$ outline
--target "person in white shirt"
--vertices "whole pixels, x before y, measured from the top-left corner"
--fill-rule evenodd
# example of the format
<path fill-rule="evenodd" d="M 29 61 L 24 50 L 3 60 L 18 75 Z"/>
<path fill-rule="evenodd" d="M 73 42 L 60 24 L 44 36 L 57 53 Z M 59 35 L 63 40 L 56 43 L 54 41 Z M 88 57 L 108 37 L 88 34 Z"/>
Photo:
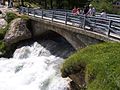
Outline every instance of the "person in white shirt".
<path fill-rule="evenodd" d="M 102 11 L 100 15 L 101 17 L 106 18 L 107 18 L 107 15 L 104 9 L 102 9 Z"/>

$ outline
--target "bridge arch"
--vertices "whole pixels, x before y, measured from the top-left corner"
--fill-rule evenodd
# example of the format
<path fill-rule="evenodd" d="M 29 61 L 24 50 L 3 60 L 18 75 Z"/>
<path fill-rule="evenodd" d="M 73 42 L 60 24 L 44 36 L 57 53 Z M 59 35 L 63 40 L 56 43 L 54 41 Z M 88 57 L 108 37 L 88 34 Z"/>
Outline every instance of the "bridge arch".
<path fill-rule="evenodd" d="M 33 27 L 31 27 L 33 35 L 34 36 L 39 36 L 50 31 L 55 32 L 55 33 L 60 35 L 61 36 L 74 47 L 74 49 L 78 50 L 76 49 L 81 48 L 83 48 L 91 44 L 94 44 L 100 42 L 102 41 L 92 37 L 90 37 L 86 35 L 81 33 L 77 30 L 72 29 L 74 30 L 71 29 L 73 28 L 70 28 L 66 25 L 62 24 L 58 24 L 55 22 L 49 22 L 51 21 L 35 18 L 31 18 L 31 26 Z"/>
<path fill-rule="evenodd" d="M 59 43 L 62 43 L 67 42 L 67 44 L 69 44 L 75 49 L 77 49 L 77 44 L 79 43 L 75 40 L 78 40 L 69 33 L 61 31 L 63 32 L 59 32 L 54 30 L 46 30 L 45 32 L 41 33 L 40 37 L 41 36 L 43 36 L 44 39 L 50 39 L 55 41 Z M 85 45 L 82 41 L 80 46 L 84 47 Z M 79 41 L 80 43 L 80 40 Z"/>

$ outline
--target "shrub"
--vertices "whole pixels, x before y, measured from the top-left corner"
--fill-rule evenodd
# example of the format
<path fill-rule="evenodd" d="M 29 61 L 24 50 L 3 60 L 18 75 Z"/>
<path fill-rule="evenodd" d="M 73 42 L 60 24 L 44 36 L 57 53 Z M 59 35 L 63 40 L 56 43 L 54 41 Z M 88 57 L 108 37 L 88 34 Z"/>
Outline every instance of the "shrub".
<path fill-rule="evenodd" d="M 62 76 L 65 77 L 71 74 L 81 71 L 82 68 L 84 68 L 86 84 L 87 84 L 87 90 L 120 90 L 120 43 L 115 43 L 107 42 L 102 44 L 94 45 L 90 46 L 83 49 L 74 54 L 67 59 L 65 61 L 63 65 L 61 70 L 62 72 Z"/>
<path fill-rule="evenodd" d="M 11 12 L 7 12 L 6 15 L 6 17 L 5 18 L 8 23 L 9 23 L 14 19 L 18 17 L 15 13 Z"/>

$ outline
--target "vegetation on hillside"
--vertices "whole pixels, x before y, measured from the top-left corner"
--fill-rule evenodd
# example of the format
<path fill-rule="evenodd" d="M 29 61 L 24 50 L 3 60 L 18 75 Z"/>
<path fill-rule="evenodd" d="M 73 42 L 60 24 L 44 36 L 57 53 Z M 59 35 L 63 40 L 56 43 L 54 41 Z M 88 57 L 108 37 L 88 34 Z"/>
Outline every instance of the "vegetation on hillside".
<path fill-rule="evenodd" d="M 85 74 L 85 79 L 87 86 L 87 90 L 120 90 L 120 57 L 120 43 L 117 43 L 107 42 L 105 43 L 100 44 L 96 45 L 93 45 L 85 48 L 79 51 L 73 55 L 66 59 L 63 65 L 61 70 L 62 72 L 62 76 L 65 77 L 70 76 L 68 75 L 72 74 L 82 71 L 80 70 L 84 70 Z"/>
<path fill-rule="evenodd" d="M 86 3 L 88 3 L 89 0 L 75 0 L 77 1 L 71 0 L 23 0 L 25 1 L 21 0 L 21 2 L 19 2 L 19 5 L 25 6 L 27 1 L 30 5 L 34 6 L 38 5 L 37 6 L 41 7 L 39 8 L 52 9 L 71 9 L 75 6 L 79 7 L 83 7 Z M 35 5 L 33 4 L 37 4 Z"/>
<path fill-rule="evenodd" d="M 111 13 L 120 14 L 120 11 L 119 11 L 114 8 L 113 7 L 113 2 L 118 1 L 116 0 L 92 0 L 92 2 L 91 2 L 98 12 L 101 12 L 103 8 L 107 13 Z"/>

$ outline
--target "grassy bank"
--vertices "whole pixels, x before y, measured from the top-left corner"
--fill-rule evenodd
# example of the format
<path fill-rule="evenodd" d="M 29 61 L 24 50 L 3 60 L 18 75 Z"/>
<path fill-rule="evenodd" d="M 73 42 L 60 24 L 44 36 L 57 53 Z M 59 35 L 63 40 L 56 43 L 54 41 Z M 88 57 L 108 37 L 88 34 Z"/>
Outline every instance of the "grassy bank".
<path fill-rule="evenodd" d="M 87 86 L 87 90 L 120 90 L 120 43 L 114 43 L 106 42 L 108 43 L 104 43 L 96 45 L 90 46 L 79 51 L 73 55 L 68 58 L 64 63 L 61 70 L 62 72 L 62 76 L 65 77 L 71 74 L 81 71 L 83 69 L 85 69 L 85 78 Z"/>

